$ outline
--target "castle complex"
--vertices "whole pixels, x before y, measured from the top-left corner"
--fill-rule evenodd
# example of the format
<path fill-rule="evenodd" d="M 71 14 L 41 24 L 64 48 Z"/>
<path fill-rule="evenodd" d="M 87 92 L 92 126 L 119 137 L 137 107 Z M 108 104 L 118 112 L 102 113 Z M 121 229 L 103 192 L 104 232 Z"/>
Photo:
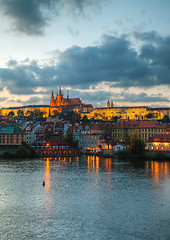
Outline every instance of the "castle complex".
<path fill-rule="evenodd" d="M 67 91 L 67 96 L 65 99 L 64 97 L 60 86 L 59 91 L 56 95 L 56 98 L 54 98 L 53 90 L 52 93 L 50 101 L 50 105 L 36 105 L 28 106 L 16 107 L 4 108 L 0 109 L 0 115 L 6 116 L 11 112 L 13 112 L 15 117 L 16 115 L 17 117 L 19 109 L 20 110 L 24 112 L 22 113 L 26 116 L 29 111 L 34 111 L 37 109 L 44 112 L 44 117 L 49 117 L 49 115 L 54 115 L 54 112 L 55 110 L 59 112 L 60 113 L 64 112 L 65 113 L 69 111 L 73 111 L 81 114 L 82 113 L 87 113 L 92 111 L 93 110 L 93 106 L 91 104 L 87 104 L 83 103 L 82 102 L 80 98 L 69 98 L 69 95 Z"/>
<path fill-rule="evenodd" d="M 54 99 L 53 90 L 52 92 L 50 104 L 50 107 L 68 106 L 69 104 L 69 106 L 76 105 L 82 105 L 82 103 L 80 99 L 81 98 L 69 98 L 69 95 L 67 91 L 67 98 L 64 98 L 62 93 L 61 90 L 61 86 L 59 89 L 59 93 L 56 94 L 56 99 Z"/>
<path fill-rule="evenodd" d="M 56 94 L 56 98 L 54 100 L 54 95 L 52 90 L 52 93 L 50 103 L 50 107 L 52 115 L 53 115 L 53 111 L 56 110 L 61 113 L 62 112 L 74 111 L 75 112 L 80 113 L 85 112 L 83 113 L 91 112 L 93 110 L 93 106 L 90 104 L 85 104 L 79 99 L 81 98 L 69 98 L 69 95 L 67 91 L 67 98 L 64 98 L 64 97 L 61 91 L 61 86 L 59 89 L 59 93 Z"/>
<path fill-rule="evenodd" d="M 170 108 L 153 108 L 145 106 L 121 107 L 116 107 L 113 105 L 113 101 L 107 101 L 106 107 L 100 108 L 95 108 L 90 104 L 83 104 L 80 98 L 69 98 L 68 91 L 65 99 L 60 88 L 58 92 L 54 98 L 53 90 L 50 101 L 50 105 L 40 105 L 26 106 L 18 107 L 4 108 L 0 109 L 0 115 L 6 116 L 12 111 L 14 114 L 14 116 L 18 116 L 18 110 L 22 110 L 26 117 L 29 111 L 34 111 L 37 109 L 44 112 L 44 117 L 48 117 L 50 115 L 54 115 L 54 111 L 56 110 L 60 113 L 66 113 L 69 111 L 73 111 L 79 113 L 82 117 L 86 116 L 88 119 L 105 120 L 112 120 L 115 116 L 123 120 L 127 119 L 131 120 L 138 119 L 144 120 L 148 114 L 151 114 L 153 118 L 158 119 L 156 120 L 162 119 L 165 115 L 170 117 Z"/>

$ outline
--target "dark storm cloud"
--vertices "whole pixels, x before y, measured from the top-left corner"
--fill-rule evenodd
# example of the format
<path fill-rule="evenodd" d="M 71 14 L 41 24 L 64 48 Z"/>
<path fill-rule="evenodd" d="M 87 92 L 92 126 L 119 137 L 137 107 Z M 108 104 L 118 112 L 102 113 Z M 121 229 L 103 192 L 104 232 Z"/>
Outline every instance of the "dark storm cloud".
<path fill-rule="evenodd" d="M 68 49 L 60 55 L 60 62 L 58 66 L 57 65 L 59 79 L 63 79 L 66 84 L 70 84 L 70 80 L 72 85 L 80 85 L 86 87 L 91 84 L 95 84 L 103 81 L 114 82 L 116 85 L 121 87 L 136 86 L 140 84 L 143 85 L 148 82 L 148 77 L 150 70 L 144 60 L 140 58 L 135 50 L 130 48 L 130 42 L 123 38 L 118 38 L 106 36 L 104 41 L 102 45 L 98 46 L 82 48 L 76 46 Z"/>
<path fill-rule="evenodd" d="M 143 39 L 141 35 L 140 39 L 143 43 L 140 53 L 137 53 L 131 46 L 130 41 L 129 41 L 123 37 L 119 38 L 116 38 L 112 36 L 105 36 L 104 40 L 101 45 L 82 48 L 77 46 L 68 49 L 62 52 L 58 52 L 57 64 L 49 66 L 47 65 L 40 67 L 36 61 L 31 61 L 27 59 L 20 63 L 14 60 L 8 61 L 8 68 L 0 68 L 0 75 L 1 87 L 6 86 L 10 92 L 18 94 L 35 94 L 34 89 L 38 87 L 45 87 L 49 89 L 57 88 L 59 86 L 65 87 L 70 86 L 74 88 L 87 89 L 92 86 L 94 90 L 96 85 L 102 82 L 109 83 L 113 88 L 120 87 L 124 88 L 133 87 L 150 87 L 168 84 L 170 84 L 170 37 L 166 37 L 162 38 L 158 35 L 151 41 L 152 32 L 151 35 L 144 33 Z M 54 58 L 54 63 L 56 62 Z"/>
<path fill-rule="evenodd" d="M 18 32 L 23 33 L 30 35 L 41 35 L 44 33 L 44 29 L 55 14 L 55 16 L 59 15 L 62 11 L 69 11 L 75 14 L 76 12 L 81 13 L 85 7 L 97 2 L 96 0 L 0 0 L 0 11 L 3 15 L 8 17 L 12 20 L 11 25 L 11 30 Z"/>
<path fill-rule="evenodd" d="M 7 87 L 7 88 L 11 93 L 18 94 L 35 94 L 37 93 L 33 90 L 39 87 L 45 87 L 52 86 L 56 84 L 56 82 L 54 79 L 55 73 L 56 75 L 55 67 L 45 66 L 43 68 L 39 67 L 35 61 L 29 61 L 28 58 L 25 65 L 25 60 L 23 64 L 12 65 L 12 68 L 0 68 L 0 79 L 1 87 Z M 8 61 L 8 65 L 9 67 L 9 63 Z"/>
<path fill-rule="evenodd" d="M 154 42 L 154 44 L 153 44 L 149 41 L 142 47 L 141 52 L 141 57 L 144 61 L 148 63 L 151 70 L 152 70 L 152 74 L 153 84 L 155 83 L 157 85 L 166 84 L 170 84 L 170 41 L 170 37 L 165 37 L 167 38 L 161 38 Z"/>
<path fill-rule="evenodd" d="M 107 91 L 98 91 L 94 92 L 80 92 L 76 94 L 76 92 L 72 92 L 74 93 L 73 95 L 75 96 L 79 94 L 83 101 L 88 102 L 100 102 L 104 101 L 107 102 L 107 100 L 113 100 L 113 102 L 133 102 L 131 103 L 146 102 L 150 103 L 153 102 L 170 102 L 170 100 L 166 98 L 161 95 L 158 95 L 150 96 L 143 92 L 138 94 L 132 94 L 124 92 L 121 93 L 121 94 L 109 92 Z"/>
<path fill-rule="evenodd" d="M 49 95 L 47 96 L 46 96 L 42 98 L 36 97 L 32 97 L 27 100 L 28 101 L 24 101 L 18 100 L 17 102 L 22 104 L 23 105 L 36 105 L 47 104 L 48 105 L 50 101 Z"/>
<path fill-rule="evenodd" d="M 97 46 L 82 48 L 76 46 L 68 49 L 60 55 L 60 62 L 57 67 L 58 73 L 58 80 L 62 80 L 66 84 L 77 85 L 85 88 L 91 85 L 104 81 L 113 83 L 113 87 L 129 87 L 133 86 L 140 87 L 148 87 L 161 85 L 170 83 L 170 57 L 169 59 L 170 51 L 170 37 L 162 38 L 151 33 L 150 35 L 144 33 L 145 37 L 148 41 L 143 43 L 140 53 L 137 53 L 131 46 L 130 42 L 124 38 L 116 38 L 112 36 L 106 36 L 104 42 L 99 46 Z M 153 43 L 151 40 L 151 36 L 153 36 Z"/>
<path fill-rule="evenodd" d="M 90 90 L 86 91 L 81 91 L 72 89 L 68 91 L 70 97 L 75 97 L 75 96 L 79 97 L 86 103 L 90 103 L 97 104 L 103 102 L 107 103 L 108 100 L 115 102 L 125 102 L 123 103 L 130 102 L 134 103 L 145 102 L 151 103 L 154 102 L 170 102 L 170 100 L 160 94 L 151 95 L 151 96 L 147 94 L 144 92 L 137 94 L 133 93 L 128 93 L 124 91 L 120 92 L 122 93 L 109 92 L 104 90 L 102 92 L 101 90 L 97 91 Z M 66 90 L 62 90 L 62 92 L 64 95 L 65 98 L 66 96 Z"/>
<path fill-rule="evenodd" d="M 76 91 L 72 89 L 72 90 L 69 91 L 69 96 L 72 97 L 76 96 L 80 97 L 83 101 L 83 102 L 87 102 L 91 103 L 95 101 L 97 102 L 100 101 L 98 102 L 102 101 L 105 101 L 109 99 L 113 96 L 113 93 L 99 90 L 100 91 L 87 91 L 87 92 L 85 91 L 81 92 L 78 90 Z M 65 95 L 66 97 L 66 93 L 65 91 Z"/>
<path fill-rule="evenodd" d="M 157 95 L 153 96 L 150 96 L 143 92 L 144 93 L 136 94 L 132 94 L 122 93 L 121 95 L 117 95 L 115 101 L 118 102 L 133 102 L 131 103 L 144 102 L 170 102 L 170 100 L 169 100 L 166 98 L 162 96 Z"/>

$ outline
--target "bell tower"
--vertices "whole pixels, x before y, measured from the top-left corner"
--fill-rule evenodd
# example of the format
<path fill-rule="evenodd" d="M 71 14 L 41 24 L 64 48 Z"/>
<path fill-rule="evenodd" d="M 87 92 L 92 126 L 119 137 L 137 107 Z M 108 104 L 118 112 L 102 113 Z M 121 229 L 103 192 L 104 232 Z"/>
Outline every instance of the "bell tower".
<path fill-rule="evenodd" d="M 107 104 L 107 108 L 111 107 L 110 106 L 110 103 L 108 99 Z"/>
<path fill-rule="evenodd" d="M 53 91 L 52 92 L 50 103 L 50 106 L 55 106 L 55 102 L 54 98 Z"/>

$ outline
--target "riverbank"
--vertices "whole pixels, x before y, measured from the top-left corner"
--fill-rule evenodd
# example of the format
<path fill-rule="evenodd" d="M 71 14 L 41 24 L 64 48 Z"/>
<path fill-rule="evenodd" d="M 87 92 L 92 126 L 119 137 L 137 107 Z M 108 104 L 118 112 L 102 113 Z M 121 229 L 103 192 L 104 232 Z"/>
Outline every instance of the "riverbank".
<path fill-rule="evenodd" d="M 157 160 L 166 161 L 170 161 L 170 152 L 153 151 L 146 151 L 143 155 L 139 154 L 135 154 L 135 155 L 133 154 L 129 151 L 125 150 L 125 151 L 112 152 L 112 154 L 104 154 L 103 157 L 107 158 L 111 157 L 113 158 L 117 157 L 118 158 L 122 158 L 132 160 Z"/>
<path fill-rule="evenodd" d="M 25 144 L 24 144 L 20 146 L 8 146 L 0 147 L 0 158 L 6 158 L 4 159 L 13 158 L 27 158 L 48 157 L 78 157 L 83 154 L 76 149 L 71 149 L 67 150 L 61 149 L 58 151 L 38 151 L 33 147 L 29 145 Z M 145 155 L 136 154 L 138 155 L 133 155 L 130 151 L 124 150 L 123 151 L 104 153 L 105 154 L 101 153 L 93 154 L 94 153 L 87 154 L 86 152 L 86 155 L 95 155 L 99 157 L 110 158 L 117 158 L 122 159 L 143 161 L 145 160 L 166 161 L 170 161 L 170 152 L 154 151 L 147 151 L 143 154 Z"/>

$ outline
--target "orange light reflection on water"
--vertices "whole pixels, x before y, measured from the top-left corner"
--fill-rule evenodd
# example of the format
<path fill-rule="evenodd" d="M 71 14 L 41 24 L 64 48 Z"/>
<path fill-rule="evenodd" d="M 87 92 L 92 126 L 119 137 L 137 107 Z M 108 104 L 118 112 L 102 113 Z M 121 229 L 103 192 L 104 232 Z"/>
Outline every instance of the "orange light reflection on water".
<path fill-rule="evenodd" d="M 76 157 L 77 165 L 77 169 L 79 165 L 79 157 Z"/>
<path fill-rule="evenodd" d="M 46 160 L 45 167 L 45 190 L 48 190 L 49 192 L 50 188 L 50 160 L 49 156 Z"/>
<path fill-rule="evenodd" d="M 99 173 L 99 158 L 100 157 L 96 156 L 96 173 Z"/>
<path fill-rule="evenodd" d="M 93 155 L 88 155 L 87 164 L 88 162 L 88 172 L 95 172 L 95 156 L 94 155 L 92 156 Z"/>
<path fill-rule="evenodd" d="M 45 205 L 44 208 L 46 214 L 50 215 L 51 207 L 52 203 L 50 193 L 51 193 L 50 188 L 51 188 L 50 184 L 51 186 L 50 173 L 50 158 L 48 157 L 46 158 L 45 167 L 45 182 L 44 191 L 44 195 L 46 199 Z"/>
<path fill-rule="evenodd" d="M 105 159 L 106 163 L 106 172 L 111 172 L 111 158 L 107 158 Z"/>
<path fill-rule="evenodd" d="M 168 174 L 170 170 L 169 163 L 167 162 L 160 162 L 152 161 L 150 162 L 146 162 L 145 166 L 146 168 L 146 174 L 149 175 L 149 171 L 150 171 L 152 179 L 153 179 L 155 184 L 157 185 L 159 182 L 161 177 L 162 178 L 168 180 Z"/>

